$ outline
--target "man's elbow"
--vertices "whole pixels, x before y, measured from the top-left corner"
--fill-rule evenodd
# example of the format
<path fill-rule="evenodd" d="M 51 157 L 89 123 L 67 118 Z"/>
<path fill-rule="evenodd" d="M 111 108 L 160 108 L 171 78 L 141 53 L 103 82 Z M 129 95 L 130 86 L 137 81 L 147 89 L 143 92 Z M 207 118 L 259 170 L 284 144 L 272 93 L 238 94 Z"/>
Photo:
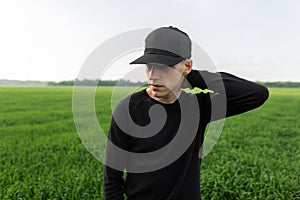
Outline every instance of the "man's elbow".
<path fill-rule="evenodd" d="M 258 106 L 260 106 L 264 104 L 269 97 L 269 92 L 268 88 L 262 85 L 258 85 L 257 90 L 256 88 L 257 96 L 257 102 Z"/>

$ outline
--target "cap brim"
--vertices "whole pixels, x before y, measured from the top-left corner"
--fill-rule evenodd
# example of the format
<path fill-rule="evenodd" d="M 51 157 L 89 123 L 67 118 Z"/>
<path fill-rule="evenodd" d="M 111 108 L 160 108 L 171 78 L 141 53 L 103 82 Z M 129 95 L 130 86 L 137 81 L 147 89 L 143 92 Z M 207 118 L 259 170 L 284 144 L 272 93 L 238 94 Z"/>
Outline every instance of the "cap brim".
<path fill-rule="evenodd" d="M 172 66 L 177 64 L 183 60 L 182 58 L 170 56 L 165 55 L 151 54 L 144 54 L 144 55 L 131 62 L 130 64 L 161 64 L 169 66 Z"/>

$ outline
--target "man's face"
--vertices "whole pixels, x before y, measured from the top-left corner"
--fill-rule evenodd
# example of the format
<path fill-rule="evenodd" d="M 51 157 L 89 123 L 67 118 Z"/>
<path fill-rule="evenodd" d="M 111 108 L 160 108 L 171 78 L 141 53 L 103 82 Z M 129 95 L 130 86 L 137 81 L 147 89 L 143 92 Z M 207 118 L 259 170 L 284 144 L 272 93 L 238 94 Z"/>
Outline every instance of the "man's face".
<path fill-rule="evenodd" d="M 173 66 L 168 66 L 152 64 L 147 64 L 146 68 L 146 72 L 148 79 L 149 89 L 150 89 L 153 96 L 157 98 L 165 98 L 169 95 L 173 95 L 171 94 L 174 93 L 178 92 L 181 88 L 184 77 L 183 76 L 185 69 L 185 65 L 181 62 Z"/>

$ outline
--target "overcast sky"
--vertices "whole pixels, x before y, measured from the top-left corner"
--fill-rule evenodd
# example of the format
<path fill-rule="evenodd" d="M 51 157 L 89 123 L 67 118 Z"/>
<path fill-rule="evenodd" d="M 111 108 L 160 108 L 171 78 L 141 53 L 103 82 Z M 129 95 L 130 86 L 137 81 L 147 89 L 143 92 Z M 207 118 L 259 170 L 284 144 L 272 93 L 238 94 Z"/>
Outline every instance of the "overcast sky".
<path fill-rule="evenodd" d="M 192 40 L 201 46 L 213 61 L 219 71 L 226 71 L 251 80 L 270 81 L 300 81 L 300 0 L 221 0 L 153 0 L 149 1 L 139 0 L 106 1 L 52 0 L 21 0 L 17 1 L 11 0 L 1 0 L 0 7 L 0 79 L 27 80 L 42 80 L 51 81 L 69 80 L 76 78 L 81 67 L 89 55 L 102 43 L 121 33 L 137 29 L 150 28 L 173 25 L 183 30 L 189 34 Z M 131 60 L 121 59 L 113 64 L 116 68 L 103 77 L 110 78 L 119 78 L 124 75 L 126 67 L 121 67 Z"/>

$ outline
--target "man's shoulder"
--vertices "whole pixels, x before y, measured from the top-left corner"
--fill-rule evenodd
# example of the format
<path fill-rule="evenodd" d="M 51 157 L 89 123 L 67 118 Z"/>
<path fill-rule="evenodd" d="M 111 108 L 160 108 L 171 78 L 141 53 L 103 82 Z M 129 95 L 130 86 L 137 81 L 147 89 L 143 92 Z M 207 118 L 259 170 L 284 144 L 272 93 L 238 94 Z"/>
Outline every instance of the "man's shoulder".
<path fill-rule="evenodd" d="M 143 107 L 147 105 L 153 104 L 153 102 L 149 96 L 146 91 L 146 89 L 145 89 L 132 93 L 130 96 L 129 94 L 130 98 L 130 108 L 133 110 L 141 106 L 142 104 L 142 108 Z"/>
<path fill-rule="evenodd" d="M 146 89 L 142 89 L 142 90 L 137 91 L 133 93 L 131 95 L 127 95 L 132 97 L 130 98 L 140 98 L 148 96 L 146 94 Z"/>
<path fill-rule="evenodd" d="M 146 89 L 141 89 L 143 90 L 136 91 L 126 96 L 125 99 L 131 100 L 129 101 L 133 103 L 138 103 L 136 102 L 147 99 L 149 96 L 147 94 Z"/>
<path fill-rule="evenodd" d="M 130 94 L 126 96 L 118 101 L 117 107 L 121 107 L 129 105 L 129 109 L 130 107 L 131 109 L 135 107 L 139 104 L 149 99 L 149 97 L 146 92 L 146 89 L 142 89 L 144 90 L 137 91 Z"/>

